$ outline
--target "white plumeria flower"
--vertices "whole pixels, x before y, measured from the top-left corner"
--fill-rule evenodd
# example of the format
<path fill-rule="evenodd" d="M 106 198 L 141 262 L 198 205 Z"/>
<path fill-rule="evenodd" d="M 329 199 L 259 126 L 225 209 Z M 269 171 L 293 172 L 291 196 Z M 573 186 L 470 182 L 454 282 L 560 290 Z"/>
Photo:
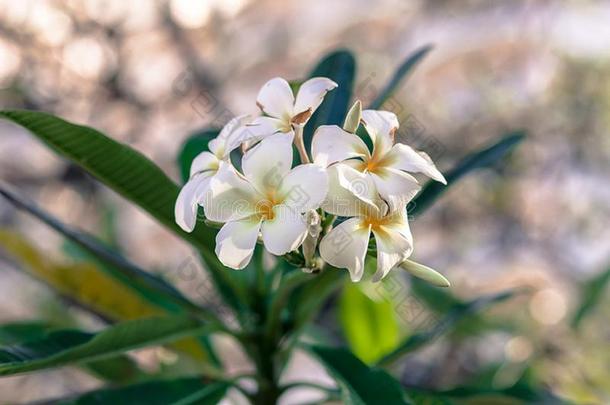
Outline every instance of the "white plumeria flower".
<path fill-rule="evenodd" d="M 394 134 L 399 125 L 396 115 L 388 111 L 366 110 L 362 112 L 362 121 L 368 134 L 373 142 L 373 149 L 372 154 L 362 139 L 356 135 L 349 133 L 334 125 L 321 126 L 316 130 L 312 142 L 312 153 L 314 162 L 326 166 L 339 162 L 348 165 L 369 176 L 374 183 L 379 194 L 390 206 L 393 211 L 410 201 L 421 190 L 417 180 L 406 172 L 422 173 L 446 185 L 446 180 L 434 164 L 428 155 L 423 152 L 419 152 L 404 144 L 400 143 L 394 144 Z M 351 190 L 358 195 L 358 190 Z"/>
<path fill-rule="evenodd" d="M 206 218 L 212 221 L 225 223 L 216 236 L 216 253 L 222 264 L 235 269 L 243 269 L 249 262 L 260 234 L 266 250 L 276 255 L 283 255 L 298 248 L 306 237 L 308 229 L 303 213 L 318 208 L 326 195 L 328 187 L 328 179 L 325 169 L 318 165 L 310 164 L 300 165 L 291 170 L 293 156 L 292 147 L 293 135 L 276 134 L 268 137 L 246 152 L 242 160 L 243 175 L 229 165 L 222 165 L 216 175 L 211 179 L 207 193 L 203 203 Z"/>
<path fill-rule="evenodd" d="M 260 139 L 265 136 L 278 132 L 291 133 L 295 126 L 304 126 L 312 115 L 322 102 L 327 92 L 337 87 L 337 83 L 327 78 L 317 77 L 305 81 L 300 87 L 295 98 L 289 84 L 285 79 L 276 77 L 264 84 L 258 94 L 256 103 L 267 116 L 258 117 L 254 122 L 259 128 L 252 128 L 251 137 Z"/>
<path fill-rule="evenodd" d="M 364 174 L 347 165 L 335 165 L 328 168 L 329 184 L 328 195 L 321 207 L 328 213 L 349 218 L 331 230 L 320 242 L 320 254 L 323 260 L 336 267 L 348 269 L 352 281 L 356 282 L 361 280 L 371 232 L 375 238 L 377 250 L 377 269 L 372 281 L 378 281 L 387 275 L 389 271 L 407 259 L 413 251 L 413 239 L 410 231 L 405 205 L 391 211 L 387 204 L 380 199 L 375 190 L 375 185 L 371 177 Z M 348 183 L 358 190 L 358 196 L 347 188 Z"/>
<path fill-rule="evenodd" d="M 180 191 L 175 204 L 175 219 L 177 224 L 184 230 L 188 232 L 192 232 L 196 223 L 198 206 L 201 204 L 211 178 L 218 172 L 219 168 L 229 160 L 229 154 L 243 142 L 243 135 L 244 125 L 249 119 L 249 115 L 243 115 L 232 119 L 225 125 L 216 138 L 210 141 L 208 145 L 209 151 L 205 151 L 199 154 L 193 161 L 191 165 L 189 179 Z"/>

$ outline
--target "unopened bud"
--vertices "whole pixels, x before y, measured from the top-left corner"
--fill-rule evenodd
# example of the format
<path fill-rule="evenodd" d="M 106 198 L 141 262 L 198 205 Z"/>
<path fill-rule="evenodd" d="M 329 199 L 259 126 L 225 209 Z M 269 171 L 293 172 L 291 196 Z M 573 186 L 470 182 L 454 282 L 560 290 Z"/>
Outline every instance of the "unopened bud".
<path fill-rule="evenodd" d="M 356 100 L 356 101 L 350 109 L 347 114 L 343 126 L 344 130 L 350 133 L 355 133 L 359 125 L 361 119 L 362 111 L 362 104 L 360 100 Z"/>
<path fill-rule="evenodd" d="M 406 260 L 399 266 L 414 276 L 426 281 L 436 286 L 441 287 L 449 287 L 450 285 L 449 281 L 442 275 L 438 272 L 429 267 L 415 262 L 410 260 Z"/>

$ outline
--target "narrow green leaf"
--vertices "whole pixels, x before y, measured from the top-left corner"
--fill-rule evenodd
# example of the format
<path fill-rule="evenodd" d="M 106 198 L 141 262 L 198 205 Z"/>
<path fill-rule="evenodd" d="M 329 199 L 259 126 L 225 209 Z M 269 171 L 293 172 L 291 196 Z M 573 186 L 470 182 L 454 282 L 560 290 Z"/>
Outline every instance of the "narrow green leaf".
<path fill-rule="evenodd" d="M 573 328 L 578 328 L 583 320 L 592 312 L 604 296 L 604 293 L 610 282 L 610 268 L 592 278 L 583 284 L 580 293 L 580 301 L 571 323 Z"/>
<path fill-rule="evenodd" d="M 146 318 L 120 323 L 95 334 L 72 330 L 64 330 L 51 332 L 41 339 L 29 341 L 21 344 L 0 348 L 0 375 L 8 375 L 67 365 L 73 363 L 82 363 L 102 360 L 116 356 L 126 351 L 141 347 L 161 344 L 191 335 L 203 334 L 214 330 L 215 325 L 205 325 L 192 318 L 183 316 L 167 316 Z"/>
<path fill-rule="evenodd" d="M 81 167 L 119 194 L 140 207 L 162 224 L 202 250 L 207 250 L 213 257 L 213 251 L 215 230 L 201 226 L 191 233 L 184 232 L 174 222 L 174 204 L 180 189 L 159 167 L 140 153 L 126 145 L 115 141 L 92 128 L 74 124 L 44 112 L 12 110 L 10 111 L 0 111 L 0 118 L 4 118 L 22 126 L 57 152 Z"/>
<path fill-rule="evenodd" d="M 428 182 L 424 188 L 413 201 L 409 210 L 410 215 L 415 216 L 427 209 L 434 202 L 451 186 L 467 174 L 474 170 L 491 166 L 503 158 L 525 139 L 525 132 L 517 131 L 506 136 L 496 143 L 466 157 L 451 170 L 444 175 L 447 181 L 447 186 L 437 182 L 433 181 Z"/>
<path fill-rule="evenodd" d="M 120 388 L 96 390 L 85 394 L 74 400 L 60 402 L 64 405 L 132 405 L 136 404 L 157 405 L 178 405 L 215 404 L 221 401 L 226 393 L 228 385 L 222 382 L 206 384 L 203 377 L 189 377 L 177 379 L 152 381 Z"/>
<path fill-rule="evenodd" d="M 381 368 L 370 368 L 345 348 L 337 348 L 317 346 L 305 347 L 320 360 L 330 374 L 337 382 L 341 390 L 343 404 L 351 405 L 380 404 L 388 405 L 399 404 L 409 404 L 410 402 L 398 381 Z"/>
<path fill-rule="evenodd" d="M 340 299 L 338 314 L 342 329 L 350 348 L 354 354 L 367 364 L 371 364 L 394 349 L 399 342 L 399 328 L 392 302 L 386 299 L 374 300 L 362 292 L 360 284 L 349 283 L 344 286 Z"/>
<path fill-rule="evenodd" d="M 91 373 L 105 380 L 118 383 L 125 383 L 134 381 L 138 378 L 143 375 L 136 363 L 126 356 L 120 355 L 115 357 L 91 362 L 84 364 L 84 368 Z M 9 345 L 14 346 L 26 344 L 29 342 L 42 342 L 55 328 L 46 322 L 40 321 L 24 321 L 0 325 L 0 345 L 5 346 Z"/>
<path fill-rule="evenodd" d="M 310 119 L 304 129 L 304 140 L 307 150 L 310 150 L 312 137 L 315 129 L 321 125 L 342 125 L 349 107 L 353 89 L 355 75 L 356 65 L 353 55 L 348 50 L 340 50 L 329 54 L 323 58 L 313 70 L 308 77 L 316 77 L 320 76 L 329 78 L 338 84 L 337 88 L 327 93 L 323 102 Z"/>
<path fill-rule="evenodd" d="M 430 330 L 412 335 L 408 338 L 392 352 L 382 358 L 378 364 L 384 366 L 388 365 L 402 356 L 432 342 L 449 330 L 459 322 L 497 303 L 505 301 L 516 295 L 516 291 L 507 291 L 498 294 L 481 297 L 461 305 L 457 305 L 432 328 Z"/>
<path fill-rule="evenodd" d="M 199 311 L 197 307 L 185 298 L 173 287 L 160 278 L 154 276 L 141 269 L 109 248 L 103 243 L 92 236 L 68 227 L 52 216 L 4 185 L 0 183 L 0 194 L 17 206 L 31 214 L 52 228 L 108 265 L 103 268 L 110 274 L 138 291 L 154 303 L 164 303 L 166 308 L 176 310 L 182 307 Z"/>
<path fill-rule="evenodd" d="M 42 338 L 52 329 L 52 326 L 43 321 L 23 321 L 21 322 L 17 322 L 0 325 L 0 345 L 12 345 Z"/>
<path fill-rule="evenodd" d="M 410 55 L 407 58 L 398 68 L 391 79 L 374 101 L 370 104 L 369 109 L 380 109 L 385 101 L 393 95 L 401 83 L 414 68 L 428 53 L 432 49 L 432 45 L 427 45 L 420 48 Z"/>

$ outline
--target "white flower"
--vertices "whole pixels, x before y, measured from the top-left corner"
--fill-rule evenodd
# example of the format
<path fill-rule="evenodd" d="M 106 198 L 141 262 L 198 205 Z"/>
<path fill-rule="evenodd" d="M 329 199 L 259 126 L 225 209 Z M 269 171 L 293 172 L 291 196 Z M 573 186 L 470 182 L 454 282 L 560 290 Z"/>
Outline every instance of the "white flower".
<path fill-rule="evenodd" d="M 292 132 L 295 126 L 304 126 L 309 119 L 322 102 L 327 92 L 337 87 L 337 83 L 327 78 L 317 77 L 305 81 L 300 87 L 295 98 L 289 84 L 285 79 L 276 77 L 264 84 L 258 94 L 256 103 L 267 116 L 259 117 L 252 124 L 259 126 L 250 128 L 250 136 L 255 139 L 260 139 L 265 136 L 278 132 L 287 133 Z"/>
<path fill-rule="evenodd" d="M 325 169 L 318 165 L 310 164 L 300 165 L 291 170 L 293 156 L 292 149 L 293 135 L 276 134 L 266 138 L 246 152 L 242 160 L 243 175 L 229 165 L 222 165 L 217 173 L 211 180 L 203 204 L 206 217 L 212 221 L 225 223 L 216 236 L 216 253 L 222 264 L 235 269 L 242 269 L 249 263 L 260 233 L 265 248 L 274 255 L 282 255 L 296 249 L 300 246 L 307 234 L 307 225 L 302 213 L 318 208 L 326 195 L 328 187 L 328 179 Z"/>
<path fill-rule="evenodd" d="M 336 126 L 321 126 L 316 130 L 312 142 L 312 153 L 314 162 L 326 166 L 338 162 L 348 165 L 369 176 L 374 183 L 379 194 L 390 206 L 393 211 L 410 201 L 420 189 L 417 179 L 405 172 L 422 173 L 446 185 L 446 181 L 427 154 L 419 152 L 404 144 L 400 143 L 394 144 L 394 134 L 399 125 L 396 115 L 388 111 L 365 110 L 362 114 L 362 121 L 373 143 L 372 154 L 362 139 L 356 135 L 347 132 Z M 358 195 L 358 190 L 351 190 Z"/>
<path fill-rule="evenodd" d="M 194 229 L 196 222 L 197 210 L 202 201 L 212 176 L 216 174 L 219 169 L 229 158 L 230 152 L 239 146 L 243 139 L 242 132 L 243 134 L 244 124 L 249 120 L 249 115 L 243 115 L 232 119 L 225 125 L 216 138 L 210 141 L 208 145 L 209 151 L 205 151 L 199 154 L 193 161 L 191 165 L 189 179 L 180 191 L 175 204 L 175 219 L 177 224 L 185 231 L 190 232 Z"/>
<path fill-rule="evenodd" d="M 413 241 L 408 222 L 405 206 L 390 210 L 387 204 L 377 195 L 372 177 L 362 173 L 347 165 L 333 165 L 328 169 L 329 183 L 328 195 L 321 208 L 336 216 L 351 217 L 332 229 L 320 242 L 320 254 L 323 260 L 336 267 L 348 269 L 352 281 L 357 282 L 362 278 L 371 231 L 375 237 L 377 252 L 377 269 L 372 281 L 378 281 L 385 277 L 391 269 L 399 265 L 410 256 L 413 250 Z M 348 189 L 357 189 L 357 194 Z"/>

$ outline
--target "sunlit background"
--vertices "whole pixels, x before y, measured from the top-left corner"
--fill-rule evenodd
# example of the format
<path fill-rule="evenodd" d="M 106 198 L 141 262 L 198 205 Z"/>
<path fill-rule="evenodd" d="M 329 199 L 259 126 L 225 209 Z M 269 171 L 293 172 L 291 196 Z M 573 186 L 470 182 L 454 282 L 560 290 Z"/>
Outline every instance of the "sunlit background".
<path fill-rule="evenodd" d="M 184 139 L 195 129 L 223 124 L 233 115 L 258 112 L 254 102 L 259 86 L 275 75 L 293 79 L 304 78 L 322 55 L 339 47 L 353 50 L 358 63 L 355 95 L 369 102 L 405 56 L 424 44 L 435 47 L 391 101 L 403 124 L 412 126 L 413 145 L 431 154 L 442 171 L 450 168 L 459 158 L 513 130 L 527 130 L 528 138 L 500 169 L 480 171 L 452 188 L 432 209 L 412 223 L 416 259 L 441 271 L 452 281 L 454 294 L 467 298 L 512 287 L 531 287 L 530 294 L 499 307 L 492 313 L 508 327 L 451 346 L 439 341 L 409 363 L 415 370 L 405 373 L 405 380 L 435 386 L 451 385 L 487 363 L 502 364 L 493 381 L 499 387 L 515 382 L 527 366 L 552 392 L 579 403 L 610 403 L 609 298 L 605 297 L 576 330 L 570 324 L 583 293 L 581 284 L 609 268 L 610 259 L 610 1 L 382 1 L 176 0 L 0 1 L 0 107 L 43 110 L 98 129 L 146 154 L 178 182 L 176 155 Z M 0 123 L 0 177 L 64 221 L 114 241 L 139 265 L 159 271 L 195 296 L 192 282 L 182 271 L 194 256 L 189 247 L 135 208 L 64 161 L 24 131 L 4 122 Z M 57 300 L 52 292 L 0 257 L 0 321 L 70 317 L 96 328 L 96 322 Z M 0 379 L 0 402 L 21 403 L 78 392 L 99 386 L 100 381 L 71 368 L 51 372 Z M 0 199 L 0 227 L 16 229 L 54 260 L 66 260 L 62 237 Z M 161 350 L 146 350 L 139 355 L 150 368 L 173 359 Z M 294 367 L 301 373 L 319 373 L 319 369 L 305 359 Z M 226 360 L 235 368 L 248 366 L 228 351 Z"/>

